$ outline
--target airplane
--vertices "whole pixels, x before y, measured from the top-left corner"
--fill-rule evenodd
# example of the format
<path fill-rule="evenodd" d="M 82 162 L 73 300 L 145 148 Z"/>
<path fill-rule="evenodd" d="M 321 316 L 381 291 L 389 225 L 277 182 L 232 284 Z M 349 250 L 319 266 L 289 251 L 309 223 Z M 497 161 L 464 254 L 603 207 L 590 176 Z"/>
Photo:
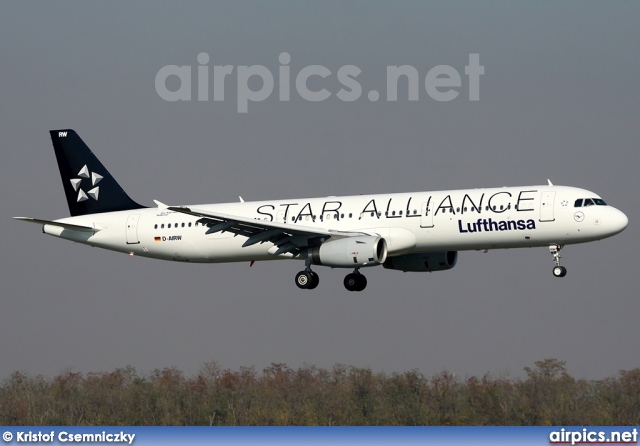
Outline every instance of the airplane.
<path fill-rule="evenodd" d="M 344 287 L 350 291 L 363 291 L 368 282 L 359 269 L 381 265 L 388 269 L 409 272 L 428 272 L 449 270 L 456 266 L 459 251 L 540 247 L 548 247 L 554 262 L 552 272 L 555 277 L 564 277 L 568 271 L 560 263 L 560 251 L 566 245 L 596 241 L 618 234 L 628 226 L 628 218 L 623 212 L 609 205 L 597 194 L 583 189 L 552 184 L 533 186 L 311 198 L 246 202 L 242 198 L 234 203 L 170 206 L 154 200 L 156 207 L 145 207 L 131 199 L 73 129 L 50 130 L 52 141 L 71 217 L 53 220 L 19 217 L 13 218 L 41 225 L 43 233 L 84 244 L 137 256 L 173 261 L 199 263 L 248 262 L 287 259 L 303 260 L 306 268 L 295 275 L 295 284 L 302 289 L 315 289 L 319 283 L 319 276 L 311 267 L 316 265 L 354 270 L 344 278 Z"/>

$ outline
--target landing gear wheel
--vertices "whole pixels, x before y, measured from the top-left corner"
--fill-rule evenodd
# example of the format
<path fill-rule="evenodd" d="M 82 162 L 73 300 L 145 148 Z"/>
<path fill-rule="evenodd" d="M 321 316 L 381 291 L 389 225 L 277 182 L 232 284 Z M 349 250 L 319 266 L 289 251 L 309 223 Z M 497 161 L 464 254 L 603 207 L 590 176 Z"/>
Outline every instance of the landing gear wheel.
<path fill-rule="evenodd" d="M 319 283 L 319 275 L 312 271 L 305 271 L 307 270 L 296 273 L 295 282 L 297 286 L 302 289 L 313 289 L 317 287 Z"/>
<path fill-rule="evenodd" d="M 555 265 L 552 271 L 555 277 L 565 277 L 567 272 L 566 268 L 560 265 L 560 258 L 561 260 L 560 252 L 563 246 L 559 244 L 553 244 L 549 246 L 549 250 L 553 258 Z"/>
<path fill-rule="evenodd" d="M 365 276 L 361 274 L 358 274 L 358 282 L 359 280 L 358 286 L 356 289 L 357 292 L 362 291 L 366 288 L 367 284 L 367 280 Z"/>
<path fill-rule="evenodd" d="M 297 273 L 295 277 L 295 282 L 298 287 L 302 289 L 309 289 L 313 281 L 313 277 L 311 273 L 311 272 L 306 271 L 302 271 L 298 273 Z"/>
<path fill-rule="evenodd" d="M 556 277 L 565 277 L 567 272 L 566 268 L 562 266 L 557 266 L 553 268 L 553 275 Z"/>
<path fill-rule="evenodd" d="M 348 274 L 344 279 L 343 283 L 344 283 L 345 288 L 349 291 L 355 291 L 356 285 L 357 285 L 357 281 L 356 274 Z"/>
<path fill-rule="evenodd" d="M 318 286 L 319 282 L 319 278 L 318 274 L 312 271 L 310 271 L 310 273 L 312 277 L 311 281 L 308 286 L 307 289 L 314 289 Z"/>
<path fill-rule="evenodd" d="M 361 291 L 365 289 L 367 285 L 367 280 L 365 276 L 359 273 L 351 273 L 346 276 L 344 280 L 344 284 L 345 288 L 349 291 Z"/>

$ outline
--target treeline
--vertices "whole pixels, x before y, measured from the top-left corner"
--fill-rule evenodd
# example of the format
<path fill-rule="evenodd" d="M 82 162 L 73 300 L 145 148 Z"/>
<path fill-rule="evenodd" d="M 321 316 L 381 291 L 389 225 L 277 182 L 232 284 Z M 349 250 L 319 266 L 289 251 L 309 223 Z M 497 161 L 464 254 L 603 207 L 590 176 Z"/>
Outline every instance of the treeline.
<path fill-rule="evenodd" d="M 368 369 L 337 365 L 329 370 L 311 366 L 292 369 L 283 364 L 273 364 L 259 373 L 253 368 L 241 368 L 237 371 L 223 370 L 214 363 L 207 363 L 196 376 L 187 377 L 177 368 L 166 368 L 141 377 L 132 366 L 101 374 L 67 372 L 51 379 L 15 372 L 3 382 L 0 391 L 0 425 L 636 425 L 640 424 L 640 369 L 619 372 L 616 377 L 595 381 L 576 379 L 568 374 L 563 361 L 547 359 L 525 369 L 526 379 L 497 378 L 489 376 L 461 378 L 446 371 L 429 378 L 415 370 L 403 373 L 375 373 Z"/>

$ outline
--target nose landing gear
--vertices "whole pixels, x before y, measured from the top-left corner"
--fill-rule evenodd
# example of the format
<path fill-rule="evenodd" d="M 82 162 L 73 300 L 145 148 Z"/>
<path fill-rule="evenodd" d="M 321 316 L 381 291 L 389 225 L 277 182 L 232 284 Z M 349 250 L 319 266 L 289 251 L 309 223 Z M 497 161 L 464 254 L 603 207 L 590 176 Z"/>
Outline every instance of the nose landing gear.
<path fill-rule="evenodd" d="M 565 277 L 567 273 L 567 269 L 563 266 L 560 265 L 560 258 L 561 260 L 560 252 L 563 246 L 559 244 L 553 244 L 549 246 L 549 250 L 553 258 L 555 265 L 552 271 L 555 277 Z"/>

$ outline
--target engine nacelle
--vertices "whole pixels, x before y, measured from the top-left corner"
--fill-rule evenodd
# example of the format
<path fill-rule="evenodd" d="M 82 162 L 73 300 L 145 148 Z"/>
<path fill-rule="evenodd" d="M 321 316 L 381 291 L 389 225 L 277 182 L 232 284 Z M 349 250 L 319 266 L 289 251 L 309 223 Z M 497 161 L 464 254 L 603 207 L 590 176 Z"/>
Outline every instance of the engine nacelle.
<path fill-rule="evenodd" d="M 383 264 L 383 267 L 387 269 L 400 270 L 406 272 L 423 272 L 442 271 L 452 269 L 457 263 L 458 251 L 447 251 L 443 252 L 417 253 L 388 258 Z"/>
<path fill-rule="evenodd" d="M 374 266 L 384 263 L 387 257 L 387 248 L 386 241 L 382 238 L 378 236 L 358 236 L 334 240 L 330 240 L 310 249 L 309 253 L 312 263 L 316 265 L 322 265 L 332 267 L 354 267 Z"/>

